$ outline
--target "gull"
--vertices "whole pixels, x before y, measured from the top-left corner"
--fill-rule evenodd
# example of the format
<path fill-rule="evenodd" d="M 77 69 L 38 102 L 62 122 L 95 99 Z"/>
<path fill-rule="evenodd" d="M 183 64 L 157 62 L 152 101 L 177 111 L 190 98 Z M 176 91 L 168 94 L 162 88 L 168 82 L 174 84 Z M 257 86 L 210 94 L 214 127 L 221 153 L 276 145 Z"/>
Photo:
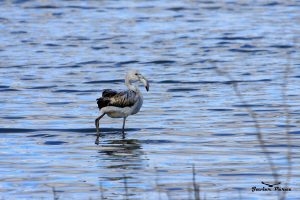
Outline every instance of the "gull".
<path fill-rule="evenodd" d="M 143 103 L 143 97 L 137 85 L 132 84 L 137 81 L 142 82 L 148 92 L 149 90 L 149 83 L 147 79 L 137 70 L 130 70 L 125 77 L 125 84 L 129 90 L 118 92 L 111 89 L 104 89 L 102 93 L 102 97 L 97 99 L 98 108 L 102 114 L 95 120 L 95 124 L 97 133 L 97 137 L 95 142 L 98 146 L 100 134 L 99 129 L 99 122 L 102 117 L 106 114 L 112 118 L 123 118 L 122 134 L 124 135 L 124 131 L 126 118 L 130 115 L 134 115 L 134 114 L 138 113 Z"/>

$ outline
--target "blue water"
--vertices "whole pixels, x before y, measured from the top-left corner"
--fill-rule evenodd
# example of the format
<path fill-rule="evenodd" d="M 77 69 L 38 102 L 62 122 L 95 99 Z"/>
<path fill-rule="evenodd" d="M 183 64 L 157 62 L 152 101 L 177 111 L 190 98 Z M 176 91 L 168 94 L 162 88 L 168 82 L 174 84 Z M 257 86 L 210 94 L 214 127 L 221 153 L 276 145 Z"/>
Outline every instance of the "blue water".
<path fill-rule="evenodd" d="M 287 199 L 299 199 L 299 177 L 300 107 L 299 94 L 300 88 L 299 37 L 300 1 L 292 1 L 126 1 L 0 1 L 0 148 L 0 198 L 8 199 L 75 199 L 193 199 L 192 165 L 195 165 L 196 181 L 200 186 L 201 196 L 210 199 L 276 199 L 280 192 L 251 192 L 252 187 L 263 187 L 262 182 L 274 182 L 269 165 L 257 139 L 257 132 L 247 107 L 256 114 L 269 153 L 276 167 L 282 187 L 286 184 L 288 163 L 286 157 L 288 145 L 286 132 L 290 136 L 293 168 L 289 185 L 292 189 L 287 195 Z M 150 80 L 150 89 L 148 93 L 142 88 L 145 103 L 138 114 L 128 118 L 125 139 L 121 135 L 122 120 L 105 117 L 99 122 L 102 133 L 99 146 L 94 145 L 95 135 L 94 119 L 100 115 L 95 101 L 101 94 L 101 90 L 107 88 L 124 89 L 124 74 L 131 68 L 139 69 L 142 74 Z M 246 102 L 241 102 L 233 89 L 236 84 Z M 219 73 L 219 69 L 228 73 L 231 79 Z M 284 88 L 286 96 L 285 101 L 282 94 Z M 290 118 L 286 122 L 287 112 Z"/>

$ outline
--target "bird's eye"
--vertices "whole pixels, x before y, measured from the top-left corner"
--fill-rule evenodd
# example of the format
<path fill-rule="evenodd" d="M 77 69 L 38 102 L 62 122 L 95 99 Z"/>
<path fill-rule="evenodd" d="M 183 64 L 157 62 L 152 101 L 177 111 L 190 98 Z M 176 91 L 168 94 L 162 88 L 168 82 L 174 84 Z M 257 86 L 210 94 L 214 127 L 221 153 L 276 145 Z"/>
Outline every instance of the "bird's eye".
<path fill-rule="evenodd" d="M 138 73 L 135 73 L 135 75 L 138 75 Z"/>

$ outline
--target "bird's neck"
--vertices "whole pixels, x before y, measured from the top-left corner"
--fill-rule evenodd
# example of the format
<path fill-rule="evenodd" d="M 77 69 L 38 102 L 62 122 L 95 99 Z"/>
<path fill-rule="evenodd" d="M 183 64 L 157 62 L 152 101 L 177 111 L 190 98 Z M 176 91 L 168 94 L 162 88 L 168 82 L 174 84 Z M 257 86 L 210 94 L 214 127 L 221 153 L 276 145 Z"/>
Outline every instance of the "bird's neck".
<path fill-rule="evenodd" d="M 140 92 L 137 86 L 133 84 L 128 80 L 127 81 L 126 79 L 125 84 L 128 88 L 128 89 L 133 91 L 137 93 L 141 93 Z"/>

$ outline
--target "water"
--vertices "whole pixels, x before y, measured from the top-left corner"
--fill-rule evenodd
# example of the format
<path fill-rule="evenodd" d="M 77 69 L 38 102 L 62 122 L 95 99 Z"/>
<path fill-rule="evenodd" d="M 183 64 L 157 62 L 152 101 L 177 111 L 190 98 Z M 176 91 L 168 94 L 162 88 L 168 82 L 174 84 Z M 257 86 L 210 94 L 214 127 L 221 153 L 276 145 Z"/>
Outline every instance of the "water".
<path fill-rule="evenodd" d="M 0 168 L 1 173 L 0 184 L 1 198 L 6 199 L 51 199 L 55 196 L 60 199 L 186 199 L 194 199 L 192 166 L 195 165 L 196 181 L 200 186 L 201 196 L 210 199 L 273 199 L 278 196 L 277 192 L 252 192 L 251 187 L 264 187 L 261 181 L 273 183 L 270 168 L 258 142 L 253 121 L 246 108 L 250 107 L 257 115 L 269 153 L 276 165 L 282 188 L 286 182 L 287 166 L 286 153 L 287 149 L 286 130 L 292 139 L 293 175 L 290 182 L 291 191 L 287 193 L 287 199 L 299 199 L 299 123 L 300 119 L 299 88 L 299 33 L 300 1 L 292 1 L 161 1 L 17 1 L 0 1 L 0 58 L 0 110 L 0 139 L 1 143 Z M 144 105 L 138 114 L 128 118 L 126 136 L 123 140 L 120 130 L 123 120 L 105 117 L 99 122 L 102 132 L 100 146 L 94 144 L 95 136 L 94 119 L 99 115 L 95 100 L 105 88 L 124 89 L 123 78 L 129 68 L 138 68 L 150 81 L 150 92 L 144 91 Z M 237 83 L 246 103 L 241 102 L 234 92 L 233 83 Z M 287 83 L 286 106 L 282 97 L 283 83 Z M 217 69 L 228 72 L 233 80 L 217 73 Z M 285 107 L 289 110 L 290 120 L 287 127 Z"/>

